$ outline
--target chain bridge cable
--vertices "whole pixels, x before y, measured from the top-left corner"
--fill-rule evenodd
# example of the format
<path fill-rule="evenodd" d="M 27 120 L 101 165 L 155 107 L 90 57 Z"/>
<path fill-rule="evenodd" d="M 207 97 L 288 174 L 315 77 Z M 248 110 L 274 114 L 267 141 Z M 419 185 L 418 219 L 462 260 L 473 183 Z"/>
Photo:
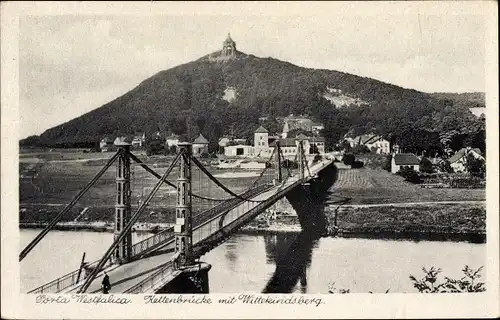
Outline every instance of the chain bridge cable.
<path fill-rule="evenodd" d="M 154 176 L 159 179 L 161 178 L 161 175 L 160 175 L 152 169 L 146 164 L 137 157 L 131 153 L 130 154 L 131 158 L 138 164 L 148 172 Z M 217 201 L 222 202 L 228 200 L 226 199 L 218 199 L 206 197 L 199 195 L 191 193 L 191 196 L 203 200 L 213 201 Z M 165 179 L 164 183 L 176 189 L 177 189 L 177 186 L 171 182 Z"/>
<path fill-rule="evenodd" d="M 265 164 L 265 168 L 261 171 L 260 175 L 256 178 L 250 187 L 239 195 L 240 198 L 247 193 L 252 189 L 253 189 L 259 180 L 264 174 L 268 168 L 268 166 L 267 166 L 271 161 L 273 159 L 273 155 L 274 155 L 275 150 L 274 148 L 271 154 L 270 158 L 267 160 Z M 234 199 L 239 197 L 225 198 L 223 199 L 209 198 L 194 194 L 191 195 L 194 197 L 201 198 L 201 199 L 213 201 L 225 201 Z M 225 190 L 226 189 L 222 188 L 223 189 Z"/>
<path fill-rule="evenodd" d="M 235 193 L 229 189 L 219 181 L 202 165 L 198 159 L 192 156 L 191 157 L 191 158 L 194 164 L 198 166 L 203 173 L 211 180 L 234 198 L 238 198 L 238 199 L 250 202 L 254 202 L 259 203 L 266 201 L 264 200 L 253 200 L 248 198 L 242 197 L 242 196 Z M 230 199 L 225 199 L 228 200 Z"/>
<path fill-rule="evenodd" d="M 175 166 L 175 165 L 181 156 L 184 156 L 184 151 L 179 152 L 166 171 L 157 183 L 145 201 L 141 205 L 137 210 L 131 217 L 129 221 L 120 234 L 114 241 L 112 245 L 108 249 L 103 256 L 98 264 L 86 280 L 82 286 L 78 291 L 78 293 L 85 293 L 88 288 L 93 281 L 96 277 L 119 244 L 122 242 L 125 237 L 130 231 L 140 215 L 154 196 L 164 182 Z"/>
<path fill-rule="evenodd" d="M 27 255 L 46 235 L 60 220 L 85 194 L 96 182 L 122 153 L 123 152 L 121 149 L 111 158 L 110 158 L 103 168 L 99 171 L 71 201 L 63 210 L 59 212 L 53 220 L 23 249 L 19 255 L 19 261 L 22 261 Z"/>

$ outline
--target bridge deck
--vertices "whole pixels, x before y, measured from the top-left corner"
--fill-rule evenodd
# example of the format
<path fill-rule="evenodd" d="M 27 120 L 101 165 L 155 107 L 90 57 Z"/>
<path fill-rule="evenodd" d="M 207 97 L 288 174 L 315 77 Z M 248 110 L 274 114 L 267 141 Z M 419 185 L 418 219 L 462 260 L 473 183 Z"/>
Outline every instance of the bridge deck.
<path fill-rule="evenodd" d="M 122 293 L 137 285 L 155 275 L 156 271 L 160 270 L 162 266 L 169 268 L 166 264 L 173 258 L 174 252 L 151 256 L 122 265 L 111 266 L 106 269 L 111 281 L 111 293 Z M 193 231 L 193 246 L 208 238 L 219 231 L 223 227 L 228 225 L 247 214 L 252 209 L 262 202 L 254 202 L 244 201 L 225 213 L 224 212 L 210 219 L 199 226 L 195 227 Z M 252 200 L 263 201 L 271 198 L 279 192 L 287 191 L 291 187 L 298 182 L 299 178 L 296 176 L 288 178 L 283 184 L 277 185 L 264 192 L 257 195 L 251 198 Z M 98 293 L 101 289 L 102 273 L 100 273 L 93 282 L 86 292 L 90 293 Z M 323 160 L 310 167 L 311 174 L 314 176 L 332 161 L 327 160 Z M 67 293 L 75 293 L 82 283 L 63 291 Z M 173 241 L 165 247 L 168 248 L 173 248 Z M 312 177 L 306 177 L 306 181 Z M 168 274 L 168 272 L 164 272 L 162 275 Z M 144 292 L 142 286 L 140 292 Z M 175 272 L 172 268 L 171 272 Z"/>

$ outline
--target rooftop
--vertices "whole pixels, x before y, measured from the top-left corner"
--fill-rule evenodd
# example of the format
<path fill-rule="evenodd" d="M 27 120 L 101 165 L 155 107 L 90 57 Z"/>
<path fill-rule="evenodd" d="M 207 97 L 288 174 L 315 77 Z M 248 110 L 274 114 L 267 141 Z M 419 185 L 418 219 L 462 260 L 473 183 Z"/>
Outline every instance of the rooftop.
<path fill-rule="evenodd" d="M 193 144 L 208 144 L 209 142 L 201 133 L 193 142 Z"/>
<path fill-rule="evenodd" d="M 268 130 L 266 129 L 262 126 L 260 126 L 256 131 L 255 129 L 255 133 L 268 133 Z"/>
<path fill-rule="evenodd" d="M 450 163 L 453 163 L 459 160 L 463 157 L 467 155 L 469 152 L 473 151 L 478 154 L 481 155 L 481 152 L 479 148 L 472 148 L 466 149 L 468 148 L 462 148 L 453 155 L 449 160 Z"/>
<path fill-rule="evenodd" d="M 396 165 L 416 165 L 420 164 L 420 162 L 418 158 L 413 154 L 409 153 L 400 153 L 394 155 L 394 160 Z"/>

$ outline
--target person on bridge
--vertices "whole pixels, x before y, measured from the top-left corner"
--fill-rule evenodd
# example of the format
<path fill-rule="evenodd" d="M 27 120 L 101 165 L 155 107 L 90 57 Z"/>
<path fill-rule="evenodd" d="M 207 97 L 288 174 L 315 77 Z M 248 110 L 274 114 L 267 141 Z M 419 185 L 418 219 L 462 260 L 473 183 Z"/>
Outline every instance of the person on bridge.
<path fill-rule="evenodd" d="M 103 294 L 108 294 L 110 289 L 111 289 L 111 286 L 108 274 L 105 271 L 104 273 L 105 275 L 102 282 L 102 286 Z"/>

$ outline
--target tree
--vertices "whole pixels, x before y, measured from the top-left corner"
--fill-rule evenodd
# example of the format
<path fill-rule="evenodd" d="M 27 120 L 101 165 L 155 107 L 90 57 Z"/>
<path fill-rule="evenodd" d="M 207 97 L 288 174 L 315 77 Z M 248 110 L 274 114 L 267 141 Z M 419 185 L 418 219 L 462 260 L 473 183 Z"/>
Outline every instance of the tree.
<path fill-rule="evenodd" d="M 434 171 L 432 162 L 428 159 L 424 157 L 423 157 L 420 162 L 420 171 L 426 173 L 431 173 Z"/>
<path fill-rule="evenodd" d="M 342 161 L 345 165 L 349 165 L 349 166 L 353 164 L 355 160 L 355 156 L 352 154 L 345 154 L 342 159 Z"/>
<path fill-rule="evenodd" d="M 453 173 L 453 168 L 452 168 L 450 163 L 448 160 L 444 159 L 445 160 L 441 160 L 438 164 L 438 168 L 440 172 L 449 173 Z"/>
<path fill-rule="evenodd" d="M 399 175 L 403 177 L 407 181 L 412 183 L 417 184 L 421 182 L 421 180 L 419 176 L 414 170 L 413 168 L 409 167 L 403 167 L 396 173 Z"/>
<path fill-rule="evenodd" d="M 486 172 L 485 161 L 481 159 L 477 158 L 470 153 L 466 156 L 465 166 L 467 170 L 467 172 L 473 176 L 484 178 Z"/>
<path fill-rule="evenodd" d="M 388 155 L 385 160 L 383 167 L 383 169 L 389 172 L 391 172 L 392 168 L 392 155 Z"/>

